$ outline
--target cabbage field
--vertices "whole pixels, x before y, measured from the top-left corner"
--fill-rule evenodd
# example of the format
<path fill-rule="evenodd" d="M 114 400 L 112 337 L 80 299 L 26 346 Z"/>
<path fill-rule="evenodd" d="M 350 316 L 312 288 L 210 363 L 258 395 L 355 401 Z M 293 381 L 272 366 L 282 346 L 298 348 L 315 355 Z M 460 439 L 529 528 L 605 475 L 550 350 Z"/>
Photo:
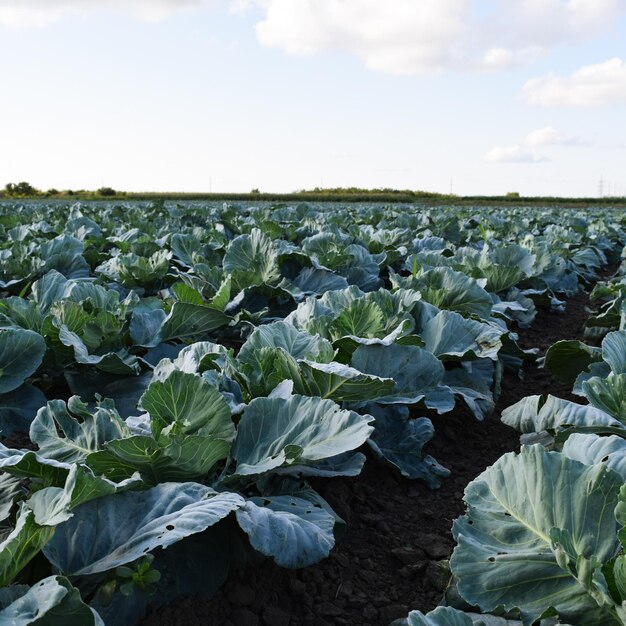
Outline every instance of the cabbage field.
<path fill-rule="evenodd" d="M 285 626 L 303 624 L 398 624 L 413 626 L 626 626 L 626 261 L 626 212 L 610 208 L 568 209 L 346 204 L 238 205 L 203 202 L 93 202 L 75 204 L 43 201 L 0 203 L 0 626 L 208 624 Z M 397 500 L 403 515 L 392 515 L 386 499 Z M 569 330 L 573 311 L 578 311 L 580 331 Z M 452 526 L 442 515 L 450 509 L 456 518 Z"/>

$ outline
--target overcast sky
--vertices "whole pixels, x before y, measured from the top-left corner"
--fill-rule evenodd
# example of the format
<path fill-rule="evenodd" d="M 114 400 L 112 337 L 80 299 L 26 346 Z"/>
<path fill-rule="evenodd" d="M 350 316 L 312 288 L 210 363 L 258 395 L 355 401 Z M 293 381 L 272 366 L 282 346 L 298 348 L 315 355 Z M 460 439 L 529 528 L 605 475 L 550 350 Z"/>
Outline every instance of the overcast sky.
<path fill-rule="evenodd" d="M 96 188 L 104 185 L 126 190 L 183 191 L 287 191 L 318 186 L 394 187 L 460 193 L 598 196 L 601 177 L 603 194 L 626 194 L 626 0 L 0 0 L 0 184 L 25 180 L 40 188 Z"/>

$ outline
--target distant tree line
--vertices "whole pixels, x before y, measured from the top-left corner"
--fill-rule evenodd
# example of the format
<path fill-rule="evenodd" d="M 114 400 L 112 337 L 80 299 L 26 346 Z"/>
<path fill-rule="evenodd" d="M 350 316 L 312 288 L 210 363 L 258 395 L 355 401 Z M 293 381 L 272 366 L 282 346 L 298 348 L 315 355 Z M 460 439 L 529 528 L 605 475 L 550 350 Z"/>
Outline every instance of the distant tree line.
<path fill-rule="evenodd" d="M 75 196 L 82 197 L 110 197 L 125 196 L 125 192 L 120 192 L 111 187 L 102 187 L 94 191 L 82 190 L 73 190 L 69 189 L 63 190 L 59 190 L 52 188 L 44 191 L 36 188 L 26 181 L 15 183 L 7 183 L 2 191 L 0 189 L 0 197 L 11 198 L 26 198 L 49 197 L 71 197 Z"/>
<path fill-rule="evenodd" d="M 272 193 L 262 192 L 257 188 L 253 188 L 250 193 L 125 192 L 106 186 L 93 190 L 58 190 L 54 188 L 43 191 L 36 188 L 29 183 L 24 181 L 17 183 L 8 183 L 0 192 L 0 198 L 57 198 L 90 199 L 161 200 L 180 201 L 189 200 L 291 202 L 303 201 L 318 202 L 373 202 L 396 203 L 416 203 L 437 205 L 446 204 L 485 205 L 489 204 L 583 206 L 595 205 L 612 206 L 625 206 L 626 198 L 602 197 L 604 198 L 525 197 L 517 192 L 510 192 L 501 196 L 459 196 L 451 194 L 442 194 L 417 190 L 401 190 L 389 188 L 366 189 L 357 187 L 350 187 L 301 189 L 290 193 Z"/>

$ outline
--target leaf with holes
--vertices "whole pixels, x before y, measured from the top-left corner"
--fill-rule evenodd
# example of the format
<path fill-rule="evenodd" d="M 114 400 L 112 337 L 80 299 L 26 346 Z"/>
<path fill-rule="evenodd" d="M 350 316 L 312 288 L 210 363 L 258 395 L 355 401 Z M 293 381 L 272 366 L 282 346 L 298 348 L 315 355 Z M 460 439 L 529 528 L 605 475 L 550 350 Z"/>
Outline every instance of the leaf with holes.
<path fill-rule="evenodd" d="M 301 498 L 293 496 L 275 496 L 263 498 L 250 498 L 236 513 L 238 523 L 248 536 L 253 547 L 264 555 L 272 557 L 278 565 L 294 569 L 310 566 L 328 556 L 334 544 L 333 528 L 335 521 L 334 517 L 321 507 Z"/>
<path fill-rule="evenodd" d="M 507 453 L 466 487 L 467 514 L 454 522 L 453 533 L 458 544 L 450 561 L 453 575 L 457 578 L 459 591 L 466 601 L 486 612 L 502 607 L 508 610 L 519 609 L 524 626 L 529 626 L 549 609 L 554 609 L 562 619 L 575 626 L 605 626 L 621 624 L 612 603 L 606 600 L 600 567 L 612 559 L 620 550 L 614 511 L 623 479 L 603 465 L 588 466 L 557 452 L 547 452 L 537 445 L 523 448 L 521 454 Z"/>
<path fill-rule="evenodd" d="M 73 518 L 57 527 L 53 538 L 43 551 L 54 566 L 67 575 L 85 575 L 106 571 L 134 561 L 148 552 L 158 547 L 164 548 L 193 534 L 201 532 L 221 520 L 244 503 L 244 499 L 236 493 L 218 493 L 208 487 L 195 483 L 163 483 L 143 492 L 121 493 L 91 501 L 75 509 Z"/>

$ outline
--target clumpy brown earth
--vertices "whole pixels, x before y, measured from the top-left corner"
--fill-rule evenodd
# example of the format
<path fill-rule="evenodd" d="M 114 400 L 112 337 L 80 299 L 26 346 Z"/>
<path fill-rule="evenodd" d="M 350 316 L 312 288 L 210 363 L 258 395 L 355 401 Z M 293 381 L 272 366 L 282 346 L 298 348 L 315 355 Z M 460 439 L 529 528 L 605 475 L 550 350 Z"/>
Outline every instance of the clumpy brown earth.
<path fill-rule="evenodd" d="M 451 534 L 452 521 L 464 512 L 463 491 L 468 483 L 505 453 L 519 448 L 518 433 L 501 423 L 498 418 L 502 410 L 528 395 L 547 393 L 574 400 L 568 387 L 534 365 L 526 364 L 523 381 L 512 374 L 505 375 L 501 395 L 495 412 L 485 422 L 478 422 L 461 406 L 450 414 L 432 417 L 437 433 L 425 451 L 451 470 L 452 474 L 439 490 L 431 491 L 421 483 L 402 478 L 397 471 L 382 465 L 369 455 L 363 473 L 357 478 L 328 480 L 315 486 L 348 525 L 347 533 L 328 558 L 312 568 L 294 571 L 281 569 L 268 560 L 261 567 L 249 567 L 232 573 L 228 581 L 211 601 L 196 598 L 180 600 L 165 607 L 152 607 L 142 626 L 189 626 L 198 624 L 212 626 L 385 625 L 415 609 L 429 611 L 439 603 L 448 578 L 444 561 L 448 559 L 454 546 Z M 587 295 L 579 294 L 569 300 L 564 315 L 540 309 L 532 328 L 519 331 L 522 348 L 540 348 L 541 355 L 553 343 L 561 339 L 582 339 L 588 304 Z"/>

